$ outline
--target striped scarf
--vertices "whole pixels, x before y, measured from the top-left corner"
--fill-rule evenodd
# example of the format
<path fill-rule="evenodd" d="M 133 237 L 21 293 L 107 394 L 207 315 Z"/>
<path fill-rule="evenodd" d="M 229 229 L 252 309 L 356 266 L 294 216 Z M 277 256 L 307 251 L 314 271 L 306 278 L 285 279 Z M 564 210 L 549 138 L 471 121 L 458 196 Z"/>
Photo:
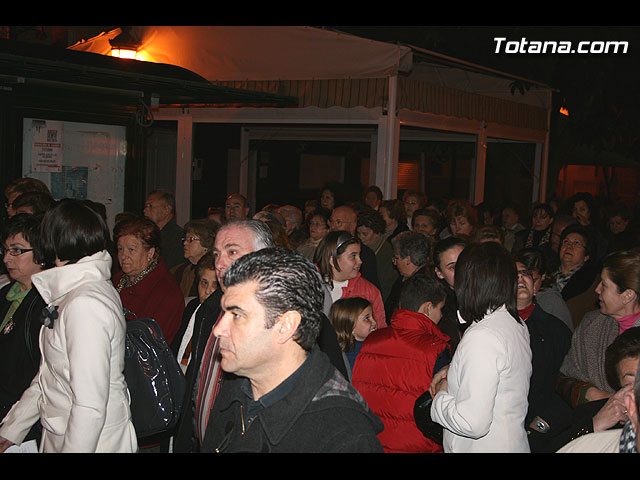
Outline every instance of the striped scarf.
<path fill-rule="evenodd" d="M 195 415 L 196 427 L 196 433 L 200 443 L 202 445 L 210 413 L 222 383 L 222 369 L 220 368 L 219 343 L 219 339 L 213 333 L 213 327 L 206 345 L 199 374 L 198 387 L 196 397 Z M 214 325 L 214 329 L 222 315 L 222 311 Z"/>

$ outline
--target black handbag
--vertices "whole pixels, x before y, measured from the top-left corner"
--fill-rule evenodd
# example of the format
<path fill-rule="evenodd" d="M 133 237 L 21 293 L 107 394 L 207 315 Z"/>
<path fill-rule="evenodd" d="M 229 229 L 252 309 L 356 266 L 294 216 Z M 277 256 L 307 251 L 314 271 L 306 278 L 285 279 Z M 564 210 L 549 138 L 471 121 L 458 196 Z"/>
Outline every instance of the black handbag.
<path fill-rule="evenodd" d="M 423 434 L 427 438 L 440 445 L 443 443 L 443 427 L 439 424 L 433 421 L 430 414 L 430 410 L 432 402 L 432 398 L 428 390 L 418 398 L 414 404 L 414 416 L 415 422 L 418 428 Z"/>
<path fill-rule="evenodd" d="M 127 321 L 125 364 L 124 376 L 130 393 L 132 420 L 138 439 L 169 431 L 177 424 L 186 388 L 186 380 L 178 362 L 163 336 L 160 328 L 155 320 L 148 318 L 138 318 Z"/>

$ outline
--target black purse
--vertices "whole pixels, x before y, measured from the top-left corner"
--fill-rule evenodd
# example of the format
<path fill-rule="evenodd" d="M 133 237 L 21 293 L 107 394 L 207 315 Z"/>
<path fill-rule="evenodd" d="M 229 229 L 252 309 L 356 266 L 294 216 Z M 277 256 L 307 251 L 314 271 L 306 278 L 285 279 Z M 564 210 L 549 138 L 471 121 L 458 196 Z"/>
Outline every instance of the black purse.
<path fill-rule="evenodd" d="M 139 318 L 127 321 L 127 326 L 124 376 L 130 392 L 132 421 L 139 439 L 168 431 L 174 428 L 178 421 L 186 388 L 186 380 L 175 356 L 167 344 L 157 323 L 151 318 Z"/>
<path fill-rule="evenodd" d="M 414 404 L 414 417 L 416 425 L 425 437 L 440 445 L 443 443 L 443 427 L 439 424 L 433 421 L 430 414 L 430 410 L 432 403 L 432 398 L 428 390 L 418 398 Z"/>

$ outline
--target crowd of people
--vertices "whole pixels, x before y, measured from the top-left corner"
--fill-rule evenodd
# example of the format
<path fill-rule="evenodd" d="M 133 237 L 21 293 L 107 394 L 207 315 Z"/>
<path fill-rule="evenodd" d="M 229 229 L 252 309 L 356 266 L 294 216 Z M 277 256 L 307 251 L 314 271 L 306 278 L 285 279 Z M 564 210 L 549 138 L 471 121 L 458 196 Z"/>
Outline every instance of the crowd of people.
<path fill-rule="evenodd" d="M 366 187 L 360 199 L 346 199 L 340 186 L 330 185 L 300 206 L 269 204 L 254 212 L 243 195 L 232 192 L 223 206 L 211 207 L 206 218 L 193 218 L 181 227 L 175 220 L 175 196 L 162 190 L 148 193 L 142 213 L 120 212 L 110 230 L 103 204 L 75 199 L 54 200 L 42 181 L 21 177 L 5 188 L 7 213 L 0 237 L 4 268 L 0 300 L 0 452 L 32 440 L 41 452 L 392 452 L 396 453 L 519 452 L 636 452 L 640 390 L 640 238 L 637 212 L 625 204 L 604 204 L 588 193 L 534 205 L 525 213 L 511 201 L 497 207 L 465 200 L 431 198 L 424 192 L 408 190 L 398 199 L 385 199 L 377 186 Z M 153 318 L 185 375 L 186 387 L 177 426 L 157 437 L 138 438 L 131 418 L 129 393 L 123 371 L 126 321 L 133 318 Z M 427 415 L 415 413 L 427 398 Z"/>

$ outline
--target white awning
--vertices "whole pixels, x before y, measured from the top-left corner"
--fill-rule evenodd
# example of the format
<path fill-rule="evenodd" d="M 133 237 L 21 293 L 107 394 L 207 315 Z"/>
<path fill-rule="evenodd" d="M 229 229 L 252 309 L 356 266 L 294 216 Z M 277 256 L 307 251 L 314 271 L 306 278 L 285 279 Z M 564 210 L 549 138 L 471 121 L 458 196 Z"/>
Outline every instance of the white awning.
<path fill-rule="evenodd" d="M 141 41 L 139 59 L 160 63 L 173 64 L 190 70 L 211 81 L 244 80 L 295 80 L 383 78 L 398 71 L 409 71 L 412 66 L 412 49 L 406 46 L 371 40 L 344 33 L 307 26 L 135 26 L 129 31 Z M 68 47 L 71 49 L 109 55 L 111 50 L 110 40 L 122 32 L 119 28 Z"/>

